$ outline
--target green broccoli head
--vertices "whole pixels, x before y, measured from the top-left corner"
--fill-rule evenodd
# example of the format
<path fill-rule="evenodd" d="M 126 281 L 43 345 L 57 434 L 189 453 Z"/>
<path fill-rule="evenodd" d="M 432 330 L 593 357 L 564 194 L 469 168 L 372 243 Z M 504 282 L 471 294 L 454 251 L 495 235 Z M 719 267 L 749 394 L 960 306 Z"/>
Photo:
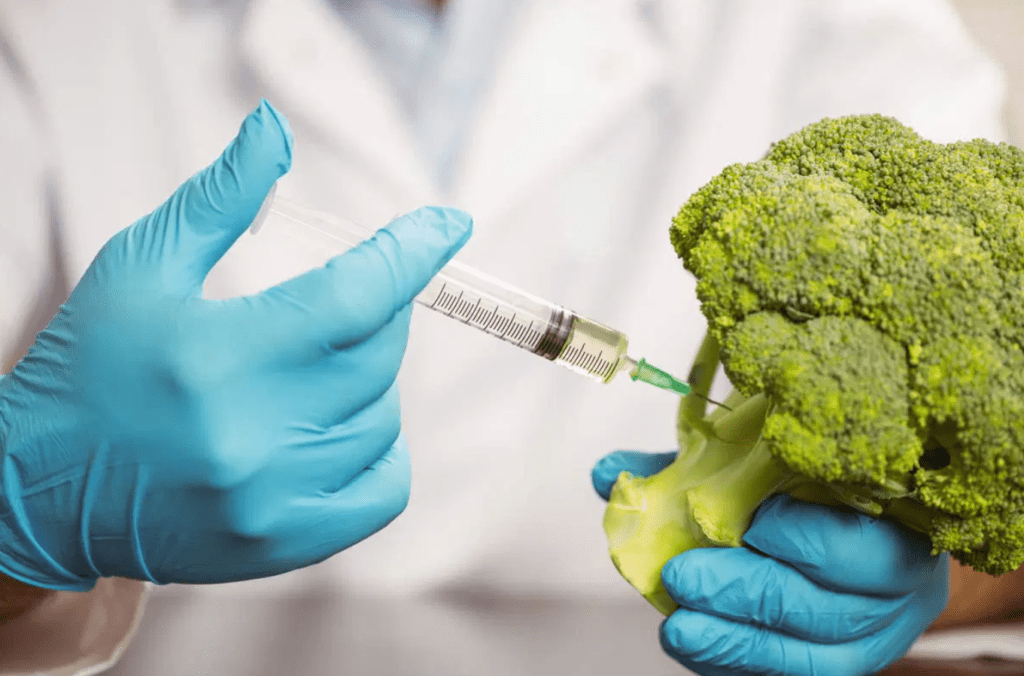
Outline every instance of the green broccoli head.
<path fill-rule="evenodd" d="M 721 429 L 757 426 L 759 435 L 724 469 L 708 474 L 703 486 L 689 487 L 684 510 L 711 544 L 737 544 L 750 516 L 764 497 L 780 489 L 830 495 L 870 514 L 889 514 L 930 535 L 936 551 L 951 551 L 960 560 L 982 571 L 1001 574 L 1024 564 L 1024 151 L 982 140 L 942 145 L 922 138 L 892 118 L 877 115 L 824 119 L 773 145 L 763 160 L 729 167 L 693 195 L 674 219 L 671 240 L 685 267 L 697 277 L 697 292 L 709 325 L 707 342 L 720 346 L 720 359 L 737 392 L 732 399 L 740 408 L 703 418 L 703 406 L 684 400 L 680 426 L 681 460 L 696 453 L 720 452 Z M 764 399 L 764 411 L 751 418 L 740 412 L 752 397 Z M 735 468 L 739 462 L 760 468 L 757 482 Z M 715 363 L 698 363 L 701 373 L 718 364 L 719 351 L 702 349 Z M 729 528 L 710 523 L 723 508 Z"/>

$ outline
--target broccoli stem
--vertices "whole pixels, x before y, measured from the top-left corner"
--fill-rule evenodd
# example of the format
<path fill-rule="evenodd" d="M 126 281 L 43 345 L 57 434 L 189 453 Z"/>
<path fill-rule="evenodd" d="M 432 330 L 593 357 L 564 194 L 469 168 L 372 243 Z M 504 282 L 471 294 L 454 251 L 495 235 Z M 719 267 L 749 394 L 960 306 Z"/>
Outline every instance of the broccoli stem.
<path fill-rule="evenodd" d="M 677 606 L 669 596 L 661 581 L 661 569 L 668 560 L 682 551 L 709 545 L 707 541 L 696 537 L 690 527 L 685 489 L 701 476 L 712 474 L 721 464 L 715 454 L 705 454 L 702 449 L 692 449 L 690 453 L 682 454 L 668 468 L 650 477 L 635 477 L 623 471 L 612 490 L 603 523 L 609 542 L 609 550 L 613 563 L 626 580 L 631 584 L 660 611 L 668 616 Z M 658 495 L 657 501 L 648 501 L 647 495 Z"/>
<path fill-rule="evenodd" d="M 930 508 L 911 498 L 900 498 L 890 501 L 884 508 L 881 515 L 894 519 L 903 525 L 922 533 L 931 533 L 932 522 L 936 512 L 935 508 Z"/>
<path fill-rule="evenodd" d="M 738 395 L 732 399 L 740 402 L 732 412 L 719 413 L 720 409 L 701 422 L 700 429 L 692 428 L 688 434 L 681 434 L 680 454 L 668 468 L 650 477 L 635 477 L 626 472 L 622 473 L 613 488 L 604 520 L 611 558 L 621 574 L 663 613 L 670 614 L 677 606 L 662 586 L 661 569 L 673 556 L 690 549 L 712 545 L 701 526 L 692 517 L 698 504 L 689 493 L 717 480 L 724 469 L 744 467 L 749 452 L 756 444 L 768 407 L 767 398 L 762 395 L 749 398 Z M 715 418 L 714 425 L 707 420 Z"/>
<path fill-rule="evenodd" d="M 692 363 L 686 382 L 691 386 L 691 394 L 682 401 L 679 411 L 678 426 L 681 435 L 686 434 L 692 428 L 701 428 L 706 414 L 707 402 L 705 398 L 709 395 L 720 361 L 721 345 L 708 331 L 705 335 Z"/>
<path fill-rule="evenodd" d="M 755 511 L 762 502 L 782 487 L 793 474 L 769 451 L 765 442 L 758 442 L 740 461 L 726 467 L 698 486 L 689 490 L 686 495 L 690 505 L 693 522 L 698 525 L 705 538 L 714 545 L 733 547 L 742 545 L 742 536 L 748 527 Z"/>
<path fill-rule="evenodd" d="M 711 427 L 711 434 L 719 441 L 730 444 L 748 445 L 752 444 L 760 438 L 762 429 L 769 409 L 769 400 L 765 394 L 760 393 L 752 397 L 746 398 L 735 406 L 732 411 L 715 419 Z"/>

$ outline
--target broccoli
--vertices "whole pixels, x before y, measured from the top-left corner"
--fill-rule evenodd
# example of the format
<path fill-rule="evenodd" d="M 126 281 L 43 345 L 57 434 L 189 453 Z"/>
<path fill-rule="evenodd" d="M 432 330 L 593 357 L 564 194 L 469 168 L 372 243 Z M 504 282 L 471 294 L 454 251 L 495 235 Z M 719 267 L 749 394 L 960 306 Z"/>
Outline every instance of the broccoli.
<path fill-rule="evenodd" d="M 612 557 L 623 576 L 664 614 L 676 608 L 661 584 L 660 569 L 670 557 L 694 547 L 738 546 L 756 508 L 771 494 L 783 491 L 808 500 L 844 504 L 871 515 L 894 519 L 931 537 L 934 554 L 944 550 L 977 570 L 998 575 L 1024 564 L 1024 169 L 1024 151 L 981 140 L 944 145 L 930 142 L 892 118 L 867 115 L 821 120 L 774 144 L 761 161 L 730 166 L 690 197 L 673 221 L 670 238 L 686 269 L 694 274 L 708 330 L 689 377 L 695 393 L 707 395 L 720 362 L 735 391 L 708 415 L 705 402 L 693 396 L 682 400 L 677 423 L 680 454 L 666 470 L 649 478 L 619 476 L 604 518 Z"/>

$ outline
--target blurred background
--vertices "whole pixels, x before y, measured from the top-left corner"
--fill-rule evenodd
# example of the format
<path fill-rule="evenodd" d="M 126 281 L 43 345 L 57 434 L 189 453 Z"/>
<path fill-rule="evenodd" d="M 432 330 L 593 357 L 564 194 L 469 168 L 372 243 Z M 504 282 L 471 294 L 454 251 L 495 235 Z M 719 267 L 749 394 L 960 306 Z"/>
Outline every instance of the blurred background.
<path fill-rule="evenodd" d="M 118 666 L 105 673 L 109 676 L 195 674 L 440 674 L 459 676 L 500 673 L 504 675 L 551 674 L 561 676 L 611 674 L 675 675 L 688 673 L 661 653 L 656 635 L 661 616 L 640 599 L 611 604 L 605 600 L 592 603 L 545 598 L 510 598 L 502 600 L 473 594 L 472 590 L 458 590 L 434 600 L 428 598 L 412 602 L 325 598 L 317 593 L 286 599 L 219 597 L 197 594 L 157 595 L 150 603 L 139 634 Z M 965 23 L 980 45 L 1005 68 L 1009 89 L 1005 118 L 1012 143 L 1024 147 L 1024 3 L 1020 0 L 954 0 Z M 1002 671 L 994 660 L 943 664 L 923 661 L 909 663 L 890 673 L 1024 673 L 1018 670 Z M 266 633 L 282 619 L 295 629 L 289 636 Z M 217 639 L 221 630 L 232 637 L 231 646 Z M 197 615 L 208 619 L 200 625 L 185 626 Z"/>
<path fill-rule="evenodd" d="M 1024 148 L 1024 3 L 1019 0 L 953 0 L 969 30 L 989 55 L 1000 62 L 1006 73 L 1009 87 L 1006 116 L 1011 142 Z"/>

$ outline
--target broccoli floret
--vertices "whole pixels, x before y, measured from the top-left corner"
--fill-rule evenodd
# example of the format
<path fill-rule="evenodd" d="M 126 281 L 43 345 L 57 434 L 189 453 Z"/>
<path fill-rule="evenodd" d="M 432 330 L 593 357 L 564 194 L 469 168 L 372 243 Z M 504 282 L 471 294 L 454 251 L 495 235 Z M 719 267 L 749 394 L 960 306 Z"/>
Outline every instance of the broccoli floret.
<path fill-rule="evenodd" d="M 1024 198 L 1024 151 L 982 140 L 942 145 L 924 139 L 892 118 L 869 115 L 822 120 L 775 144 L 761 161 L 730 166 L 689 198 L 672 223 L 671 240 L 686 269 L 697 277 L 697 291 L 709 328 L 689 379 L 696 393 L 707 395 L 720 360 L 736 391 L 708 416 L 703 401 L 692 396 L 682 402 L 678 422 L 680 455 L 667 470 L 650 478 L 619 477 L 604 519 L 614 561 L 624 576 L 664 613 L 675 608 L 660 583 L 660 568 L 670 557 L 696 546 L 738 546 L 756 508 L 771 494 L 782 491 L 815 501 L 836 501 L 875 516 L 893 518 L 930 536 L 936 553 L 946 551 L 978 570 L 998 575 L 1024 564 Z"/>

